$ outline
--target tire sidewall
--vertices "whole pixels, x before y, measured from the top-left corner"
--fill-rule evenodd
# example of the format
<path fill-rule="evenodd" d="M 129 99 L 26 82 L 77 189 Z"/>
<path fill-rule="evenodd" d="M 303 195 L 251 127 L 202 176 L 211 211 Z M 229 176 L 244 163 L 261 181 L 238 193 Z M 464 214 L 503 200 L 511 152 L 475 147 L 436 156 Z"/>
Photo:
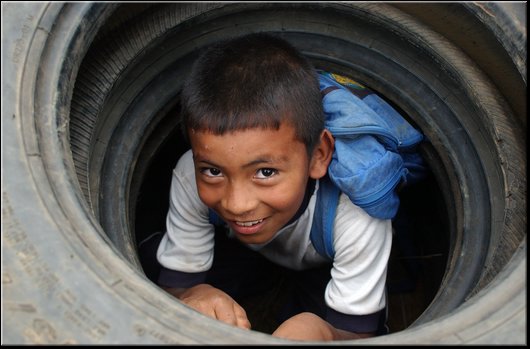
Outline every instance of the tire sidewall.
<path fill-rule="evenodd" d="M 81 58 L 100 25 L 109 14 L 101 5 L 76 4 L 13 4 L 4 12 L 3 61 L 3 99 L 7 102 L 3 109 L 3 260 L 4 308 L 9 321 L 3 326 L 6 341 L 13 343 L 273 343 L 284 343 L 269 336 L 241 331 L 219 324 L 183 307 L 145 280 L 134 264 L 123 259 L 109 241 L 103 229 L 84 200 L 75 177 L 75 170 L 69 152 L 67 125 L 69 100 Z M 401 333 L 397 338 L 404 343 L 421 342 L 435 342 L 447 334 L 424 337 L 434 331 L 435 324 L 427 324 L 418 338 L 417 332 Z M 525 261 L 515 258 L 516 268 L 509 264 L 507 279 L 513 280 L 524 271 L 519 265 Z M 512 284 L 512 296 L 522 294 L 524 285 Z M 505 343 L 514 340 L 505 334 Z M 14 41 L 8 42 L 5 37 L 15 37 Z M 500 283 L 486 292 L 500 288 Z M 480 294 L 486 300 L 489 292 Z M 466 340 L 461 338 L 450 338 L 456 341 Z M 469 307 L 458 312 L 469 311 Z"/>

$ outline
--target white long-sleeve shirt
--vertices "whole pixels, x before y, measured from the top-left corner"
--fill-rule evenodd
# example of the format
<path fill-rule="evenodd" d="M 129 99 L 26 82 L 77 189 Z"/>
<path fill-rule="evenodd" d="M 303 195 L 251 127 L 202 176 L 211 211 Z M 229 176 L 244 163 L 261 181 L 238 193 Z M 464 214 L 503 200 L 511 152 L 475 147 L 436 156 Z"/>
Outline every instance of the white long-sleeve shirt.
<path fill-rule="evenodd" d="M 373 218 L 360 208 L 352 203 L 346 195 L 341 194 L 335 217 L 333 241 L 335 252 L 330 280 L 325 290 L 325 301 L 328 306 L 339 313 L 351 315 L 372 314 L 386 307 L 385 286 L 388 261 L 391 249 L 392 233 L 391 221 Z M 173 172 L 170 196 L 170 206 L 167 218 L 167 231 L 162 239 L 157 252 L 157 257 L 162 266 L 168 269 L 188 273 L 199 273 L 209 270 L 213 262 L 214 240 L 215 229 L 209 221 L 208 209 L 198 197 L 191 149 L 182 156 Z M 324 264 L 328 261 L 317 253 L 310 240 L 310 233 L 318 189 L 318 182 L 305 210 L 297 220 L 278 231 L 272 240 L 263 245 L 246 245 L 257 251 L 273 262 L 291 269 L 302 270 Z"/>

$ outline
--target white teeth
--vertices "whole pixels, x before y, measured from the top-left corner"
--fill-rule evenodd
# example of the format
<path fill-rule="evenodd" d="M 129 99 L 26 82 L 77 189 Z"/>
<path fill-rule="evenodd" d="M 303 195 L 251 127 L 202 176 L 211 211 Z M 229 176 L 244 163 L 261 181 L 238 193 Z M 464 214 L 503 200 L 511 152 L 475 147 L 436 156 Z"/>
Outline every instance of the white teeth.
<path fill-rule="evenodd" d="M 261 220 L 245 222 L 238 222 L 236 221 L 235 223 L 240 226 L 249 227 L 260 223 L 264 220 L 262 218 Z"/>

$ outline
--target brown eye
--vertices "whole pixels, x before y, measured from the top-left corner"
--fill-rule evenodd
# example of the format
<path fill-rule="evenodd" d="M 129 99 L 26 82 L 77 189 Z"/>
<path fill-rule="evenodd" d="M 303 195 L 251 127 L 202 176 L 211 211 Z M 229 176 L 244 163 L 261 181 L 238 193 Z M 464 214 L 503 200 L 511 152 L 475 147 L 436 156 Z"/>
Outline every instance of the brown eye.
<path fill-rule="evenodd" d="M 207 176 L 214 177 L 218 177 L 222 175 L 222 171 L 216 168 L 203 168 L 199 171 L 203 174 Z"/>
<path fill-rule="evenodd" d="M 262 168 L 264 169 L 259 169 L 256 174 L 256 177 L 262 179 L 271 177 L 278 173 L 278 171 L 274 169 L 270 168 Z"/>

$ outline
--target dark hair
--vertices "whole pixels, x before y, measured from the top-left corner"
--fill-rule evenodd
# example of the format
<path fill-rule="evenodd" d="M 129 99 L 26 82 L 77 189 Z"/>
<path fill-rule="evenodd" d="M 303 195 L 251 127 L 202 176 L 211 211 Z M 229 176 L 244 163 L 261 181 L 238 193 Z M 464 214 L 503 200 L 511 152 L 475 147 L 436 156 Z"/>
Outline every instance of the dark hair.
<path fill-rule="evenodd" d="M 286 121 L 295 127 L 297 138 L 305 144 L 309 153 L 314 148 L 324 127 L 324 116 L 316 71 L 307 59 L 285 40 L 263 33 L 256 33 L 221 42 L 206 49 L 194 64 L 182 92 L 182 112 L 184 131 L 194 130 L 206 130 L 218 135 L 233 131 L 254 128 L 267 128 L 278 129 L 281 123 Z"/>

